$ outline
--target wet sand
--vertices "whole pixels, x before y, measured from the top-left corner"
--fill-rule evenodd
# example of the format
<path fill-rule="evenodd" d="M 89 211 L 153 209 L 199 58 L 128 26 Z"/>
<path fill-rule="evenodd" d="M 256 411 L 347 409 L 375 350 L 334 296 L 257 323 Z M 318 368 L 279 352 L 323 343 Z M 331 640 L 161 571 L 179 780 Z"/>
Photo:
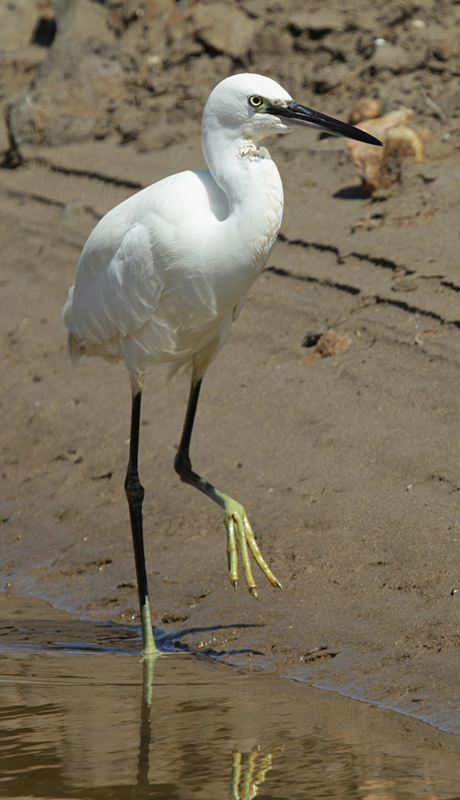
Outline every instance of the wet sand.
<path fill-rule="evenodd" d="M 457 792 L 459 777 L 458 738 L 438 731 L 425 723 L 271 675 L 266 671 L 249 674 L 207 658 L 176 652 L 141 663 L 138 656 L 139 639 L 123 626 L 83 621 L 36 599 L 0 596 L 0 648 L 1 752 L 2 796 L 43 798 L 103 796 L 125 798 L 130 796 L 180 798 L 195 794 L 201 798 L 229 797 L 245 800 L 255 796 L 300 798 L 333 795 L 351 799 L 376 797 L 450 800 Z"/>

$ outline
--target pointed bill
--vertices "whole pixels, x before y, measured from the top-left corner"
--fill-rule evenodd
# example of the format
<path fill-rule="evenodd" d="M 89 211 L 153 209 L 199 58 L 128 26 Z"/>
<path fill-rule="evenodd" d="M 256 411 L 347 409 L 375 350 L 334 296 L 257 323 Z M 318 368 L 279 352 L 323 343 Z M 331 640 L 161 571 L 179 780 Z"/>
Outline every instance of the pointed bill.
<path fill-rule="evenodd" d="M 285 119 L 294 126 L 311 127 L 332 134 L 345 137 L 377 146 L 383 146 L 379 140 L 362 130 L 351 125 L 316 111 L 300 104 L 292 100 L 284 104 L 268 106 L 265 110 L 266 112 Z"/>

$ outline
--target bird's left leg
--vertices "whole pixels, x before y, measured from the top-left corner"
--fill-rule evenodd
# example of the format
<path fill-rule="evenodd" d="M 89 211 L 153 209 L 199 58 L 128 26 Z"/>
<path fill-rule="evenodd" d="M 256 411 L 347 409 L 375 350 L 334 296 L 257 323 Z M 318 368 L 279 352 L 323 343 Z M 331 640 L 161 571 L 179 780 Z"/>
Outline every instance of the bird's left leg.
<path fill-rule="evenodd" d="M 281 588 L 281 584 L 270 569 L 263 557 L 243 506 L 219 490 L 193 470 L 189 454 L 192 431 L 198 402 L 202 379 L 197 379 L 193 376 L 185 419 L 179 448 L 174 461 L 175 469 L 182 481 L 197 488 L 224 509 L 224 521 L 227 531 L 229 574 L 232 585 L 236 588 L 238 580 L 238 549 L 240 554 L 249 591 L 253 597 L 257 597 L 257 585 L 254 579 L 250 558 L 250 552 L 259 566 L 272 585 Z"/>

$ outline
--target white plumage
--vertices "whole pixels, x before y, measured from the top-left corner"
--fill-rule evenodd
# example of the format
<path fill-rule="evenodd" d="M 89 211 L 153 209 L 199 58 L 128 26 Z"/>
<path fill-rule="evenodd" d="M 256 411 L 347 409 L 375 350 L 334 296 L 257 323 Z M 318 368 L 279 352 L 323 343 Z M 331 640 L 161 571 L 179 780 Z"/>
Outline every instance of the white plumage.
<path fill-rule="evenodd" d="M 190 440 L 201 381 L 209 363 L 222 347 L 253 283 L 269 257 L 279 231 L 283 209 L 283 188 L 277 167 L 260 141 L 269 135 L 288 132 L 295 126 L 310 126 L 378 144 L 367 134 L 295 103 L 287 92 L 273 80 L 259 75 L 245 74 L 226 78 L 212 91 L 204 110 L 202 124 L 202 147 L 209 170 L 186 171 L 169 177 L 139 192 L 106 214 L 92 232 L 82 252 L 75 279 L 63 310 L 63 321 L 68 330 L 68 349 L 73 361 L 84 355 L 124 360 L 130 374 L 133 396 L 130 455 L 125 486 L 128 497 L 136 563 L 145 652 L 155 652 L 150 619 L 142 531 L 142 488 L 139 482 L 137 463 L 141 392 L 147 370 L 153 365 L 170 361 L 172 371 L 189 362 L 192 366 L 192 383 L 187 414 L 175 466 L 180 478 L 200 489 L 224 509 L 231 583 L 236 586 L 238 575 L 237 557 L 239 548 L 250 593 L 257 595 L 250 562 L 249 550 L 272 584 L 280 586 L 261 555 L 243 507 L 192 471 L 189 455 Z"/>
<path fill-rule="evenodd" d="M 193 359 L 205 368 L 224 342 L 244 296 L 266 262 L 280 227 L 283 207 L 283 192 L 278 170 L 265 148 L 257 149 L 235 125 L 255 117 L 246 100 L 255 84 L 281 101 L 291 97 L 272 80 L 255 76 L 236 76 L 225 81 L 210 95 L 203 117 L 203 148 L 214 175 L 204 170 L 188 171 L 171 176 L 141 191 L 110 211 L 93 230 L 82 252 L 74 286 L 70 291 L 63 315 L 69 334 L 69 351 L 74 359 L 84 354 L 124 359 L 133 380 L 140 387 L 147 369 L 155 363 L 172 362 L 176 367 Z M 287 127 L 275 117 L 267 117 L 257 133 L 258 137 Z M 228 116 L 227 97 L 231 90 L 244 112 L 230 117 L 230 128 L 223 125 Z"/>

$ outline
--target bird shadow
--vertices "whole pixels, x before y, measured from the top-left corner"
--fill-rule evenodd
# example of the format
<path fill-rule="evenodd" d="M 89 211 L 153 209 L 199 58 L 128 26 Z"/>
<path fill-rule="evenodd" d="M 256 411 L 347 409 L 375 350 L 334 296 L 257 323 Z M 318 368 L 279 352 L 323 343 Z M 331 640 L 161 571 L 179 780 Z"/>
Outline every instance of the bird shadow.
<path fill-rule="evenodd" d="M 244 629 L 264 627 L 262 624 L 235 623 L 237 624 L 207 626 L 203 627 L 186 628 L 169 633 L 157 628 L 154 629 L 155 641 L 159 649 L 166 652 L 184 652 L 209 656 L 215 658 L 222 658 L 226 656 L 246 654 L 257 655 L 266 655 L 262 652 L 251 648 L 229 649 L 224 649 L 218 650 L 212 647 L 202 648 L 198 651 L 195 648 L 180 640 L 189 635 L 202 634 L 230 629 Z"/>

